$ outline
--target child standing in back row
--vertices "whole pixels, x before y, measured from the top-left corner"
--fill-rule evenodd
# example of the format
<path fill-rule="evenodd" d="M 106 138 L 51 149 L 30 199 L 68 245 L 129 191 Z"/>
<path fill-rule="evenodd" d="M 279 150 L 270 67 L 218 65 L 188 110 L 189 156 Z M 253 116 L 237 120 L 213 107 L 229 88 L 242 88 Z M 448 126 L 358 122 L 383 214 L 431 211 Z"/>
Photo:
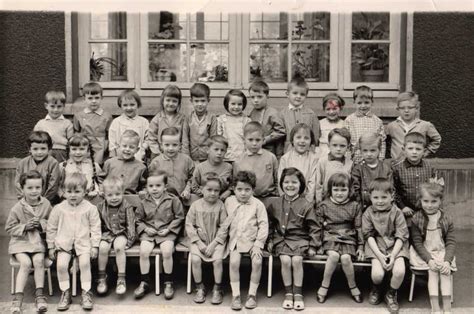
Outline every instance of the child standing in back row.
<path fill-rule="evenodd" d="M 227 112 L 228 113 L 218 116 L 217 121 L 217 134 L 225 137 L 229 144 L 224 160 L 228 162 L 233 162 L 242 156 L 245 150 L 244 132 L 244 128 L 247 123 L 251 121 L 249 117 L 245 116 L 243 112 L 245 110 L 247 103 L 247 97 L 239 90 L 233 89 L 228 92 L 224 98 L 223 105 Z"/>
<path fill-rule="evenodd" d="M 264 133 L 263 148 L 276 155 L 278 146 L 282 140 L 284 140 L 286 134 L 285 127 L 276 109 L 268 106 L 269 88 L 267 84 L 262 80 L 256 80 L 249 86 L 249 97 L 254 108 L 249 114 L 250 120 L 258 122 L 264 127 Z"/>
<path fill-rule="evenodd" d="M 371 88 L 362 84 L 355 89 L 353 95 L 354 103 L 356 106 L 356 111 L 345 118 L 345 127 L 349 130 L 351 137 L 352 160 L 357 163 L 361 161 L 360 147 L 358 145 L 358 141 L 361 135 L 365 133 L 372 132 L 379 134 L 382 140 L 382 145 L 380 150 L 379 159 L 383 160 L 385 158 L 386 146 L 385 141 L 386 137 L 384 127 L 382 120 L 372 113 L 371 109 L 373 104 L 373 92 Z"/>
<path fill-rule="evenodd" d="M 313 110 L 304 106 L 304 105 L 309 89 L 307 82 L 303 78 L 295 77 L 290 82 L 286 93 L 289 101 L 289 106 L 279 112 L 280 119 L 282 120 L 285 127 L 286 134 L 286 138 L 283 151 L 276 153 L 278 157 L 289 151 L 291 144 L 290 134 L 295 125 L 299 123 L 304 123 L 308 125 L 313 132 L 315 138 L 316 146 L 318 145 L 318 140 L 320 136 L 320 125 L 317 117 Z M 312 147 L 312 151 L 316 148 Z"/>
<path fill-rule="evenodd" d="M 98 83 L 94 82 L 84 84 L 82 91 L 86 107 L 84 110 L 79 112 L 74 115 L 73 122 L 74 130 L 76 133 L 80 132 L 87 136 L 91 144 L 94 158 L 93 160 L 100 165 L 103 165 L 104 158 L 108 145 L 108 131 L 113 119 L 110 113 L 106 112 L 101 108 L 101 104 L 103 97 L 103 89 Z"/>
<path fill-rule="evenodd" d="M 177 85 L 168 85 L 163 91 L 160 100 L 160 104 L 161 110 L 151 121 L 147 132 L 145 138 L 146 147 L 150 148 L 151 154 L 150 160 L 162 153 L 162 144 L 161 142 L 163 130 L 170 127 L 175 127 L 179 133 L 179 137 L 178 137 L 180 145 L 179 150 L 183 153 L 189 155 L 189 127 L 187 118 L 180 112 L 181 107 L 182 95 L 181 91 Z"/>
<path fill-rule="evenodd" d="M 50 136 L 53 143 L 51 154 L 58 162 L 64 162 L 67 158 L 67 153 L 66 148 L 68 140 L 74 134 L 73 126 L 70 120 L 66 119 L 63 115 L 66 99 L 65 94 L 61 91 L 48 91 L 45 97 L 46 101 L 44 105 L 48 113 L 46 117 L 38 122 L 34 127 L 34 131 L 46 131 Z"/>
<path fill-rule="evenodd" d="M 340 114 L 345 104 L 344 99 L 335 93 L 330 93 L 324 97 L 322 103 L 323 109 L 326 114 L 326 118 L 319 121 L 320 125 L 319 152 L 319 156 L 323 156 L 329 153 L 328 136 L 330 131 L 336 128 L 340 128 L 344 127 L 345 123 L 340 117 Z"/>
<path fill-rule="evenodd" d="M 212 136 L 217 134 L 217 121 L 215 116 L 209 113 L 207 109 L 210 99 L 210 89 L 206 84 L 200 83 L 195 83 L 190 87 L 191 103 L 194 109 L 189 118 L 189 129 L 190 151 L 190 157 L 197 163 L 205 161 L 207 158 L 207 140 Z"/>

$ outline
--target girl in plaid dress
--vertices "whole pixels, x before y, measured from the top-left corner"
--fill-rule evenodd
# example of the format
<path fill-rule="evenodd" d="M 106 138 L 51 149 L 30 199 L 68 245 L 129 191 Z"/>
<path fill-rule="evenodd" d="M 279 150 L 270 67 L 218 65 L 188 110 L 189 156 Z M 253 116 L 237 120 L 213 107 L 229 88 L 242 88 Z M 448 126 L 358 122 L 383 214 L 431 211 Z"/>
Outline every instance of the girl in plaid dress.
<path fill-rule="evenodd" d="M 362 228 L 361 218 L 362 214 L 360 204 L 351 200 L 351 196 L 350 175 L 340 172 L 334 174 L 329 178 L 328 185 L 328 195 L 318 206 L 316 211 L 319 234 L 322 235 L 322 247 L 318 253 L 324 253 L 328 255 L 323 278 L 321 286 L 317 293 L 317 299 L 319 303 L 324 303 L 326 299 L 332 276 L 339 261 L 341 261 L 342 268 L 346 276 L 351 294 L 355 302 L 362 303 L 361 293 L 356 284 L 352 259 L 356 257 L 359 261 L 364 259 Z"/>

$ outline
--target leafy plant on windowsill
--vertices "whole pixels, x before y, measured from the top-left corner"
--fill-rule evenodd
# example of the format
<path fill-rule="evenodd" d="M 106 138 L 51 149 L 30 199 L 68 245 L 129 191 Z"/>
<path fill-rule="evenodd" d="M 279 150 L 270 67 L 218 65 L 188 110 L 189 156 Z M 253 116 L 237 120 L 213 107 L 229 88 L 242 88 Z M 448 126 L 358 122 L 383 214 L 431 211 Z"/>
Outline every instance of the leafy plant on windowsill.
<path fill-rule="evenodd" d="M 90 81 L 100 81 L 101 77 L 105 74 L 105 64 L 110 65 L 111 69 L 111 74 L 112 80 L 117 81 L 122 81 L 126 80 L 126 72 L 127 68 L 126 61 L 119 63 L 114 59 L 109 57 L 104 57 L 94 58 L 94 51 L 90 58 Z"/>
<path fill-rule="evenodd" d="M 389 59 L 387 54 L 384 49 L 381 48 L 381 44 L 375 43 L 363 43 L 359 44 L 356 44 L 357 49 L 352 56 L 352 63 L 357 64 L 359 68 L 362 77 L 369 75 L 375 76 L 371 80 L 381 81 L 385 71 L 389 64 Z M 352 40 L 380 40 L 388 37 L 388 33 L 384 28 L 382 20 L 371 20 L 367 14 L 361 12 L 360 14 L 363 18 L 364 23 L 359 27 L 355 27 L 352 33 Z"/>
<path fill-rule="evenodd" d="M 152 81 L 176 81 L 176 74 L 168 68 L 172 67 L 173 59 L 173 52 L 176 45 L 173 43 L 155 43 L 153 47 L 153 51 L 150 51 L 149 70 L 150 77 Z M 175 39 L 175 34 L 183 28 L 177 23 L 168 22 L 160 25 L 161 32 L 150 34 L 150 39 Z"/>

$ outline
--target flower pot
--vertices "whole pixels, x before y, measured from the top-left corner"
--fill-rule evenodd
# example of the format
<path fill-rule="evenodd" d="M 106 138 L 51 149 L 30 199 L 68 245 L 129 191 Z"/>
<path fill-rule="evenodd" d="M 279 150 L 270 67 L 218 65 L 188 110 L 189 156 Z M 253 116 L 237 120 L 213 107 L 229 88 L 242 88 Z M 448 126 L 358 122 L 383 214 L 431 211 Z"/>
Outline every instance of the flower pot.
<path fill-rule="evenodd" d="M 381 82 L 383 81 L 384 73 L 385 72 L 384 69 L 379 69 L 375 70 L 372 69 L 368 70 L 362 70 L 360 71 L 362 78 L 364 82 Z"/>

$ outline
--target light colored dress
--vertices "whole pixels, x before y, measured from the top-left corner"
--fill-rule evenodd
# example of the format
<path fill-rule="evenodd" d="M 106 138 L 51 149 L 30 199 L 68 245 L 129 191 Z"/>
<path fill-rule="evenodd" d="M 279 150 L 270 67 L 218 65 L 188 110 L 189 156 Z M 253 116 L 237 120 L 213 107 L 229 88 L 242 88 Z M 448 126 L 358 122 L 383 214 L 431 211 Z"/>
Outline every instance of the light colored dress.
<path fill-rule="evenodd" d="M 234 116 L 229 114 L 224 114 L 217 117 L 217 134 L 225 137 L 228 141 L 229 145 L 225 156 L 223 161 L 228 161 L 232 162 L 238 159 L 244 153 L 245 149 L 244 140 L 244 136 L 243 131 L 246 124 L 252 120 L 248 117 L 243 115 L 238 116 Z"/>

